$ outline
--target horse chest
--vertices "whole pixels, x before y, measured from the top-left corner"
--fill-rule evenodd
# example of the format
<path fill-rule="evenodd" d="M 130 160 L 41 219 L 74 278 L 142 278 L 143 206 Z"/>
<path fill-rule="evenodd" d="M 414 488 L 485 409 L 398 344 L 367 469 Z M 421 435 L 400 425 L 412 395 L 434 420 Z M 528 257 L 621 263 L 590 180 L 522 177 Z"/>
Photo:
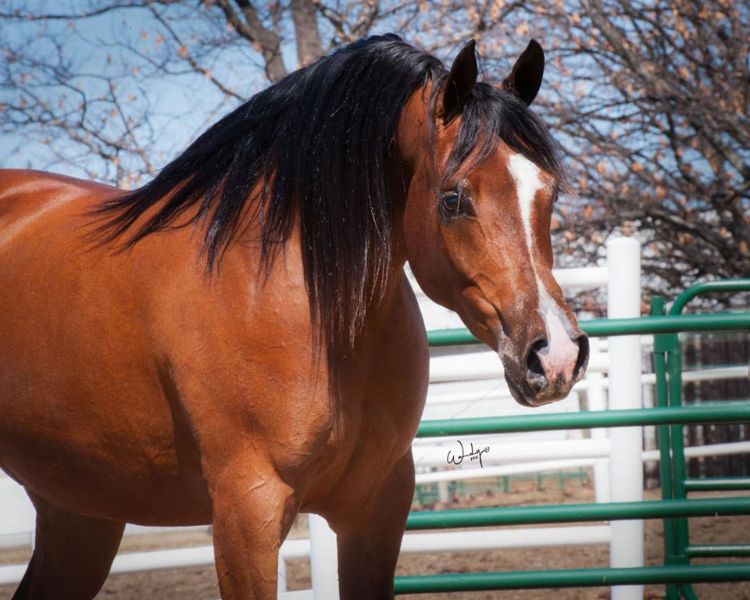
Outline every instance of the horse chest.
<path fill-rule="evenodd" d="M 415 327 L 414 335 L 408 335 L 409 329 L 405 320 L 395 319 L 393 331 L 400 332 L 396 335 L 390 334 L 387 340 L 378 340 L 387 351 L 366 353 L 349 385 L 345 389 L 340 402 L 340 409 L 332 414 L 328 438 L 315 460 L 315 469 L 310 471 L 310 480 L 315 481 L 309 498 L 317 508 L 316 499 L 355 506 L 364 501 L 387 475 L 392 467 L 410 448 L 424 405 L 427 383 L 427 355 L 422 330 Z"/>

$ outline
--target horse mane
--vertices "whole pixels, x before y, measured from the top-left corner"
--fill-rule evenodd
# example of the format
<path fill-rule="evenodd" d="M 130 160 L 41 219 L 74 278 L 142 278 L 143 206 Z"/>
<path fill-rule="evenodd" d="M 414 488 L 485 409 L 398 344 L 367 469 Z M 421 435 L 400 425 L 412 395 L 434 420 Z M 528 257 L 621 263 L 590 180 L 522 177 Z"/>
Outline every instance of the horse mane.
<path fill-rule="evenodd" d="M 408 44 L 394 34 L 366 38 L 346 46 L 293 73 L 251 98 L 202 134 L 150 182 L 98 206 L 93 213 L 103 220 L 96 233 L 105 242 L 112 242 L 127 233 L 120 246 L 126 250 L 154 232 L 194 223 L 203 224 L 203 244 L 208 274 L 219 267 L 223 255 L 249 213 L 260 222 L 261 265 L 267 273 L 277 253 L 289 239 L 295 219 L 300 225 L 304 274 L 311 314 L 325 340 L 329 361 L 351 348 L 364 322 L 368 305 L 383 293 L 390 266 L 394 208 L 389 171 L 399 168 L 394 136 L 403 107 L 414 92 L 433 81 L 432 108 L 446 70 L 440 60 Z M 482 161 L 497 144 L 498 137 L 548 171 L 560 172 L 556 151 L 544 127 L 516 96 L 479 83 L 462 110 L 462 122 L 449 162 L 454 169 L 467 160 Z"/>

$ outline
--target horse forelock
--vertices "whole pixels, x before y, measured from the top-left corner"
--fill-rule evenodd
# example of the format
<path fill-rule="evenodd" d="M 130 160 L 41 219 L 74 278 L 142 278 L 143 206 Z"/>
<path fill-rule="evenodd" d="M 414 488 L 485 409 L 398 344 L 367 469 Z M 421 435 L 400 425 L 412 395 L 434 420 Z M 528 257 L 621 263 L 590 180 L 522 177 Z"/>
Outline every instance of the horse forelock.
<path fill-rule="evenodd" d="M 460 123 L 442 174 L 442 185 L 446 184 L 459 170 L 469 171 L 477 167 L 495 151 L 501 143 L 527 159 L 554 178 L 558 188 L 567 189 L 567 179 L 559 147 L 541 120 L 515 95 L 486 83 L 477 83 L 466 99 L 458 118 Z M 438 102 L 439 90 L 433 102 Z"/>

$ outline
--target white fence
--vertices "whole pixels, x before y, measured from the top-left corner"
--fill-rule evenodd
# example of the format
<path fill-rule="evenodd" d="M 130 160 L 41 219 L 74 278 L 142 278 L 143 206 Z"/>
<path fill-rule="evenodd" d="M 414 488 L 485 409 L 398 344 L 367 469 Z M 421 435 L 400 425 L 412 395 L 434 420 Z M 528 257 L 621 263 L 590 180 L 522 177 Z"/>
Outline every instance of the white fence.
<path fill-rule="evenodd" d="M 491 447 L 483 457 L 483 469 L 473 462 L 456 468 L 446 462 L 447 450 L 456 446 L 456 440 L 416 440 L 413 446 L 418 484 L 461 480 L 593 466 L 596 501 L 636 501 L 642 499 L 642 461 L 659 460 L 657 451 L 642 451 L 642 428 L 618 428 L 611 430 L 595 430 L 585 439 L 579 431 L 464 437 L 462 441 Z M 401 551 L 407 553 L 609 544 L 611 565 L 625 568 L 643 565 L 643 526 L 641 521 L 622 521 L 605 525 L 405 534 Z M 452 418 L 525 413 L 529 410 L 515 404 L 502 378 L 501 365 L 494 351 L 434 357 L 431 361 L 430 389 L 424 418 Z M 650 339 L 631 336 L 608 340 L 592 339 L 588 374 L 564 402 L 534 410 L 543 411 L 579 410 L 584 400 L 589 410 L 640 408 L 642 384 L 653 384 L 653 375 L 641 373 L 641 343 L 650 344 Z M 321 517 L 310 516 L 310 540 L 286 540 L 282 546 L 279 567 L 279 597 L 287 599 L 306 598 L 333 600 L 338 597 L 335 537 Z M 631 317 L 640 315 L 640 256 L 638 242 L 622 238 L 609 242 L 607 267 L 559 270 L 554 273 L 564 290 L 607 287 L 609 317 Z M 34 526 L 34 512 L 22 489 L 7 478 L 0 478 L 0 546 L 30 544 Z M 112 573 L 122 573 L 214 564 L 212 546 L 121 554 L 114 561 Z M 290 592 L 286 589 L 286 559 L 310 558 L 313 590 Z M 430 303 L 417 292 L 428 329 L 462 326 L 454 314 Z M 747 365 L 685 374 L 683 380 L 720 379 L 749 376 Z M 688 456 L 750 452 L 750 441 L 687 449 Z M 0 584 L 16 583 L 22 577 L 25 565 L 0 566 Z M 613 600 L 642 599 L 642 586 L 613 587 Z M 144 530 L 129 526 L 125 535 Z"/>

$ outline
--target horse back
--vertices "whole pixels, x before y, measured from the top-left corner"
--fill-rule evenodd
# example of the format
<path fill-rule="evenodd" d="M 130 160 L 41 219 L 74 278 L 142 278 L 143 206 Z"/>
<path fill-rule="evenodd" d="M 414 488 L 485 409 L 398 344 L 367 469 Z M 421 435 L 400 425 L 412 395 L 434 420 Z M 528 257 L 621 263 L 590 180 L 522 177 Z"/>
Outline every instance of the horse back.
<path fill-rule="evenodd" d="M 118 192 L 117 188 L 55 174 L 30 170 L 0 169 L 0 244 L 11 235 L 9 229 L 15 225 L 22 226 L 25 221 L 33 220 L 34 216 L 42 214 L 62 204 L 77 201 L 83 201 L 87 198 L 108 196 Z"/>

